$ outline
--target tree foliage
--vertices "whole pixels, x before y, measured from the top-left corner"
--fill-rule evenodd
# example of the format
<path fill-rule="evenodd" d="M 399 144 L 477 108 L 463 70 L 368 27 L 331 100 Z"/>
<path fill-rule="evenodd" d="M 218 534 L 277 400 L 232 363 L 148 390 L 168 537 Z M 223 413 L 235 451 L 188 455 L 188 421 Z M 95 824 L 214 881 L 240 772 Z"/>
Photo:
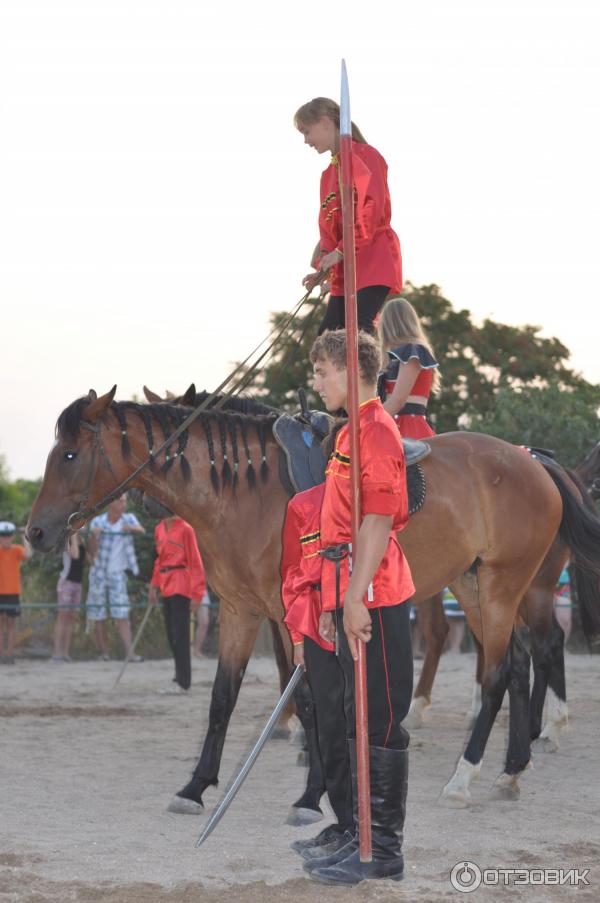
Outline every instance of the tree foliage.
<path fill-rule="evenodd" d="M 433 345 L 442 375 L 442 391 L 429 402 L 429 414 L 438 433 L 467 428 L 493 433 L 518 444 L 527 444 L 535 433 L 535 443 L 563 450 L 571 464 L 583 458 L 583 451 L 597 440 L 598 425 L 597 410 L 600 403 L 600 387 L 589 383 L 569 366 L 570 351 L 558 338 L 543 338 L 540 327 L 532 325 L 513 326 L 486 319 L 478 326 L 467 309 L 456 309 L 435 284 L 418 287 L 408 283 L 404 292 L 417 311 Z M 254 382 L 253 392 L 268 403 L 287 409 L 297 408 L 297 387 L 311 388 L 312 380 L 309 353 L 323 312 L 311 305 L 308 313 L 298 316 L 273 357 Z M 577 439 L 558 438 L 556 425 L 552 429 L 551 414 L 553 409 L 560 412 L 561 421 L 572 419 Z M 281 324 L 286 314 L 278 311 L 271 316 L 272 325 Z M 320 406 L 319 399 L 309 393 L 310 404 Z"/>
<path fill-rule="evenodd" d="M 556 383 L 545 388 L 531 387 L 524 391 L 519 391 L 503 388 L 497 392 L 494 406 L 483 416 L 473 421 L 472 428 L 504 439 L 515 444 L 533 446 L 551 450 L 561 464 L 573 468 L 579 465 L 598 441 L 599 425 L 596 410 L 575 390 L 561 389 Z"/>

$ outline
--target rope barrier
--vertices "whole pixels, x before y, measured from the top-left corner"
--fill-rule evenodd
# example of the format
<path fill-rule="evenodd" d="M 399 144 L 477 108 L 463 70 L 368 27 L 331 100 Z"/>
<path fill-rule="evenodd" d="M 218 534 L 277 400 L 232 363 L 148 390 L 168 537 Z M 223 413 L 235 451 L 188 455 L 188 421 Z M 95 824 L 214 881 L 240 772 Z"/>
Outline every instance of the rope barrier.
<path fill-rule="evenodd" d="M 85 610 L 86 606 L 83 602 L 76 606 L 71 606 L 61 605 L 57 602 L 49 603 L 25 603 L 21 602 L 18 607 L 22 610 L 52 609 L 69 610 Z M 145 610 L 147 602 L 129 602 L 129 609 L 144 608 Z M 4 611 L 15 609 L 15 604 L 0 603 L 0 615 Z M 219 608 L 219 602 L 210 601 L 209 603 L 198 607 L 205 607 L 213 609 Z"/>

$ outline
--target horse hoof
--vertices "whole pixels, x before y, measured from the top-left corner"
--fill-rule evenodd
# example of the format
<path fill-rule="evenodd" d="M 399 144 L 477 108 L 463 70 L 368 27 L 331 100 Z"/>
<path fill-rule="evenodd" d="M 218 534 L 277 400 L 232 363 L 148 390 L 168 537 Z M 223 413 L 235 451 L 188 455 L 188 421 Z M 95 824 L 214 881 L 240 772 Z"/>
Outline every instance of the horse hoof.
<path fill-rule="evenodd" d="M 407 730 L 418 730 L 424 726 L 424 713 L 426 709 L 430 707 L 431 703 L 426 697 L 415 697 L 412 701 L 408 712 L 402 724 Z"/>
<path fill-rule="evenodd" d="M 271 734 L 271 739 L 278 740 L 282 740 L 289 741 L 290 735 L 290 731 L 288 727 L 283 726 L 275 727 Z"/>
<path fill-rule="evenodd" d="M 448 791 L 444 790 L 439 800 L 439 803 L 447 808 L 462 809 L 468 808 L 472 802 L 471 794 L 467 791 Z"/>
<path fill-rule="evenodd" d="M 554 753 L 558 751 L 559 747 L 558 742 L 548 737 L 541 736 L 532 742 L 531 746 L 533 751 L 544 753 Z"/>
<path fill-rule="evenodd" d="M 499 779 L 495 782 L 490 792 L 490 799 L 498 801 L 514 801 L 519 799 L 521 794 L 520 788 L 516 779 L 509 780 L 509 776 L 502 776 L 505 780 Z"/>
<path fill-rule="evenodd" d="M 402 723 L 403 727 L 410 731 L 418 730 L 422 728 L 424 724 L 424 720 L 422 712 L 418 711 L 410 711 Z"/>
<path fill-rule="evenodd" d="M 203 805 L 192 800 L 176 795 L 171 801 L 167 809 L 168 812 L 187 815 L 200 815 L 204 810 Z"/>
<path fill-rule="evenodd" d="M 315 810 L 298 807 L 292 807 L 285 823 L 289 825 L 297 827 L 312 824 L 323 819 L 323 814 Z"/>
<path fill-rule="evenodd" d="M 305 748 L 306 744 L 306 734 L 304 730 L 300 725 L 296 728 L 290 727 L 290 732 L 289 741 L 291 745 L 297 747 L 301 748 Z"/>
<path fill-rule="evenodd" d="M 302 750 L 298 753 L 297 760 L 297 765 L 303 767 L 309 766 L 309 756 L 307 751 Z"/>

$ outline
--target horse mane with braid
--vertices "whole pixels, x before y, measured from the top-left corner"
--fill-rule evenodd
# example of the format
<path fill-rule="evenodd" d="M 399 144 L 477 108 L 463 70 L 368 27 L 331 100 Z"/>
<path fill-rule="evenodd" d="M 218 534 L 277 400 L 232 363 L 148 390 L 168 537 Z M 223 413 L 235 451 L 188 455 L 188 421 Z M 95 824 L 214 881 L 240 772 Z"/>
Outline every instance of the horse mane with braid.
<path fill-rule="evenodd" d="M 268 480 L 266 446 L 268 435 L 279 412 L 275 409 L 248 398 L 232 398 L 227 400 L 225 408 L 216 410 L 210 407 L 198 415 L 197 419 L 205 434 L 211 470 L 211 482 L 215 495 L 231 486 L 235 491 L 239 466 L 239 450 L 237 435 L 238 428 L 247 460 L 247 480 L 251 489 L 257 485 L 248 442 L 250 428 L 255 430 L 259 442 L 261 457 L 260 472 L 262 483 Z M 155 402 L 147 404 L 131 401 L 112 401 L 108 409 L 115 415 L 121 434 L 121 448 L 124 458 L 129 458 L 131 451 L 128 435 L 127 414 L 140 418 L 144 428 L 149 454 L 174 432 L 191 413 L 191 409 L 176 402 Z M 75 440 L 79 434 L 84 412 L 91 400 L 86 396 L 73 401 L 59 416 L 56 426 L 56 434 Z M 191 477 L 190 465 L 185 456 L 189 433 L 186 429 L 178 438 L 177 451 L 167 448 L 161 470 L 167 473 L 177 458 L 180 462 L 181 472 L 186 483 Z M 223 459 L 220 478 L 216 466 L 213 424 L 216 428 L 220 441 L 220 448 Z M 158 423 L 162 436 L 155 439 L 154 428 Z M 232 450 L 233 468 L 229 462 L 228 439 Z M 198 405 L 209 393 L 198 393 Z M 149 466 L 154 468 L 157 464 L 152 460 Z"/>

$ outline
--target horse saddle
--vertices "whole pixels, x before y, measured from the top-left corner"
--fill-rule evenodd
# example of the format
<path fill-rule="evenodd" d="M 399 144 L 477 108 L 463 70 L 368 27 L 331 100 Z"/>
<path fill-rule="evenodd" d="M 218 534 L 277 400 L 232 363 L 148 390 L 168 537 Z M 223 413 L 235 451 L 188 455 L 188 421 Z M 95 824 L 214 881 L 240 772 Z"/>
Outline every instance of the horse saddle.
<path fill-rule="evenodd" d="M 285 464 L 281 469 L 281 476 L 288 492 L 292 495 L 310 488 L 324 481 L 327 462 L 321 446 L 322 441 L 328 433 L 333 421 L 327 414 L 317 411 L 308 411 L 304 409 L 298 418 L 285 413 L 279 416 L 273 425 L 273 433 L 282 451 Z M 407 470 L 407 479 L 410 514 L 415 513 L 424 504 L 426 488 L 424 475 L 418 463 L 430 453 L 431 449 L 427 442 L 411 439 L 403 439 Z"/>

